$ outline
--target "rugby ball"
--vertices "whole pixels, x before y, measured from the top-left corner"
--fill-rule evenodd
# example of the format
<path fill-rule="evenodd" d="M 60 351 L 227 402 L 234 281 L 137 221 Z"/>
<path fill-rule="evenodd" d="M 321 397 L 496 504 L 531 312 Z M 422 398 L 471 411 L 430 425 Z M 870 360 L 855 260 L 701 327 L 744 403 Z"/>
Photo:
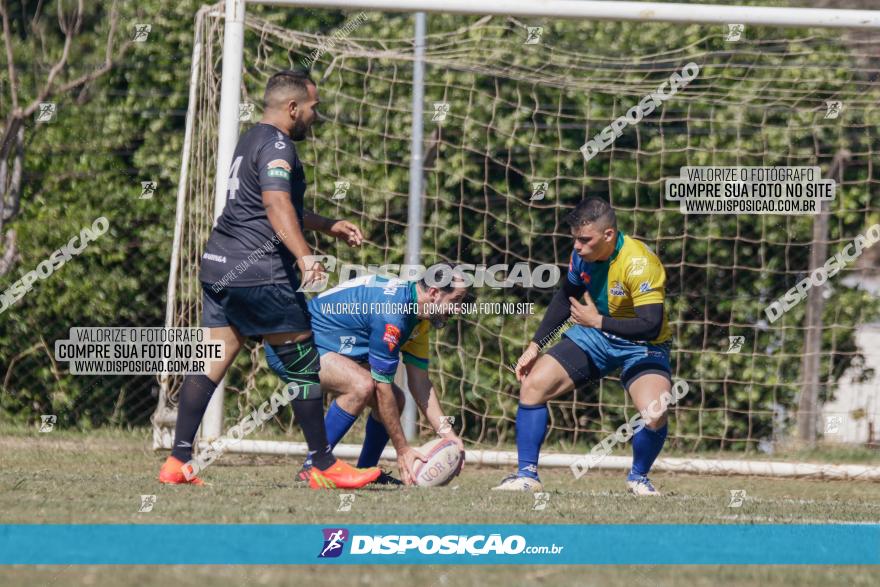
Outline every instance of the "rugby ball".
<path fill-rule="evenodd" d="M 456 443 L 449 439 L 437 438 L 418 448 L 419 452 L 427 458 L 427 462 L 416 461 L 414 475 L 414 482 L 416 486 L 425 487 L 442 486 L 448 484 L 460 471 L 463 459 L 459 448 Z"/>

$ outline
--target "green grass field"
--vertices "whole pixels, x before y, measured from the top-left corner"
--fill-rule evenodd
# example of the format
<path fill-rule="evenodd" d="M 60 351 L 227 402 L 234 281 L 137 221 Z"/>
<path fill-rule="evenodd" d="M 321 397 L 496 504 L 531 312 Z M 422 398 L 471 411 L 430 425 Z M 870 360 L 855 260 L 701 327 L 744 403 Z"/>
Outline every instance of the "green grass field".
<path fill-rule="evenodd" d="M 653 480 L 666 495 L 658 499 L 637 499 L 625 493 L 621 473 L 600 472 L 575 480 L 568 470 L 542 470 L 542 478 L 550 498 L 545 510 L 535 510 L 532 495 L 488 492 L 506 471 L 468 466 L 451 487 L 432 489 L 373 488 L 358 491 L 350 512 L 339 512 L 339 491 L 312 491 L 292 481 L 299 462 L 292 458 L 225 456 L 202 475 L 211 485 L 202 488 L 159 485 L 154 479 L 165 455 L 151 451 L 149 431 L 117 432 L 104 430 L 89 434 L 61 431 L 45 434 L 20 430 L 0 436 L 0 522 L 5 523 L 191 523 L 339 524 L 364 523 L 518 523 L 538 524 L 639 523 L 880 523 L 880 487 L 877 483 L 657 474 Z M 402 585 L 416 582 L 424 587 L 479 584 L 602 585 L 624 583 L 634 577 L 660 584 L 790 585 L 873 584 L 869 568 L 746 567 L 502 567 L 373 567 L 367 572 L 355 568 L 231 567 L 53 567 L 0 569 L 0 584 L 165 584 L 194 585 L 209 581 L 217 585 L 284 584 L 305 581 L 309 584 Z M 140 495 L 157 495 L 153 511 L 139 513 Z M 745 490 L 747 496 L 741 507 L 729 507 L 731 490 Z"/>

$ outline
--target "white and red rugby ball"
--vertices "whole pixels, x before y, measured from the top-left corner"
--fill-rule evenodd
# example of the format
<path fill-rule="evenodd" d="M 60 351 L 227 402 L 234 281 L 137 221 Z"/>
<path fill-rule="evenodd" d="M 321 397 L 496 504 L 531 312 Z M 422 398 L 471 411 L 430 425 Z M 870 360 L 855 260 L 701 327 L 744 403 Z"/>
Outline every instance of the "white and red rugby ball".
<path fill-rule="evenodd" d="M 418 448 L 419 452 L 427 458 L 427 462 L 416 461 L 414 475 L 414 484 L 421 487 L 431 487 L 447 485 L 460 471 L 464 460 L 457 444 L 450 439 L 437 438 Z"/>

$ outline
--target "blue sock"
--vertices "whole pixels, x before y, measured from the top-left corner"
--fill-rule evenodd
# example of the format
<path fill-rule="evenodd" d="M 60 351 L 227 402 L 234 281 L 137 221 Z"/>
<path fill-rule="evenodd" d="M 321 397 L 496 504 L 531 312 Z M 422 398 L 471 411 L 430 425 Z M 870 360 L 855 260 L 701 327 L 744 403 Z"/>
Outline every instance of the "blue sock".
<path fill-rule="evenodd" d="M 526 405 L 519 403 L 516 419 L 516 439 L 518 454 L 518 475 L 538 479 L 537 465 L 540 448 L 545 437 L 549 418 L 549 413 L 546 404 L 538 405 Z"/>
<path fill-rule="evenodd" d="M 666 439 L 669 425 L 665 425 L 657 430 L 653 430 L 646 427 L 634 435 L 632 440 L 633 460 L 631 471 L 631 475 L 635 475 L 646 476 L 655 460 L 661 451 Z"/>
<path fill-rule="evenodd" d="M 372 467 L 377 465 L 384 449 L 389 440 L 389 436 L 383 424 L 377 420 L 372 412 L 370 416 L 367 420 L 364 440 L 362 450 L 357 465 L 358 468 Z"/>
<path fill-rule="evenodd" d="M 332 448 L 342 439 L 352 426 L 356 420 L 357 416 L 350 414 L 338 406 L 335 400 L 330 404 L 325 417 L 325 424 L 327 440 Z M 312 465 L 311 456 L 308 456 L 304 464 L 307 467 Z"/>

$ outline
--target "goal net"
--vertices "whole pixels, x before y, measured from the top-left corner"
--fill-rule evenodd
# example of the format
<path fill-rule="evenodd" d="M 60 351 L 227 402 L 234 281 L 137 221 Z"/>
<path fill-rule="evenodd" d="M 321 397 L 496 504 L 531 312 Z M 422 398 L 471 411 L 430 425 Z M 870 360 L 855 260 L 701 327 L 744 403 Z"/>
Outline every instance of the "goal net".
<path fill-rule="evenodd" d="M 591 194 L 610 200 L 617 212 L 619 227 L 655 250 L 667 270 L 666 308 L 674 337 L 671 358 L 673 377 L 688 382 L 689 393 L 670 410 L 668 451 L 737 454 L 742 460 L 774 453 L 795 433 L 798 419 L 814 418 L 822 438 L 828 414 L 820 410 L 854 381 L 872 381 L 865 350 L 856 343 L 860 327 L 878 320 L 878 299 L 859 284 L 877 283 L 876 254 L 867 249 L 821 287 L 822 295 L 802 302 L 771 323 L 764 309 L 810 273 L 814 247 L 821 246 L 829 258 L 880 219 L 877 194 L 880 187 L 880 39 L 847 30 L 592 21 L 429 14 L 424 61 L 424 225 L 421 263 L 557 265 L 564 278 L 573 241 L 563 218 L 578 201 Z M 259 121 L 263 87 L 274 71 L 309 66 L 320 90 L 320 118 L 298 150 L 308 177 L 306 208 L 357 223 L 367 238 L 359 250 L 311 233 L 306 235 L 317 252 L 360 266 L 403 263 L 406 240 L 415 45 L 411 15 L 300 10 L 247 6 L 240 132 Z M 430 376 L 457 431 L 474 451 L 511 451 L 519 388 L 511 367 L 535 331 L 555 288 L 477 288 L 478 303 L 533 303 L 534 315 L 486 311 L 459 317 L 445 330 L 432 333 Z M 221 8 L 203 10 L 198 17 L 191 149 L 186 159 L 168 326 L 197 326 L 200 315 L 199 259 L 212 224 L 224 22 Z M 836 195 L 821 214 L 687 214 L 664 197 L 666 179 L 680 176 L 683 167 L 818 167 L 822 177 L 836 181 Z M 582 455 L 635 413 L 616 374 L 551 402 L 547 455 Z M 265 365 L 260 344 L 250 344 L 226 377 L 224 429 L 237 422 L 282 386 Z M 586 144 L 691 63 L 699 74 L 638 120 L 630 119 L 609 144 Z M 170 446 L 179 377 L 164 379 L 155 421 L 157 446 Z M 819 402 L 811 413 L 797 413 L 805 383 L 805 353 L 817 357 Z M 251 436 L 257 439 L 300 440 L 289 409 Z M 806 342 L 811 328 L 821 328 L 820 345 L 809 351 Z M 424 441 L 434 433 L 423 420 L 418 430 Z M 343 443 L 359 442 L 357 428 Z"/>

